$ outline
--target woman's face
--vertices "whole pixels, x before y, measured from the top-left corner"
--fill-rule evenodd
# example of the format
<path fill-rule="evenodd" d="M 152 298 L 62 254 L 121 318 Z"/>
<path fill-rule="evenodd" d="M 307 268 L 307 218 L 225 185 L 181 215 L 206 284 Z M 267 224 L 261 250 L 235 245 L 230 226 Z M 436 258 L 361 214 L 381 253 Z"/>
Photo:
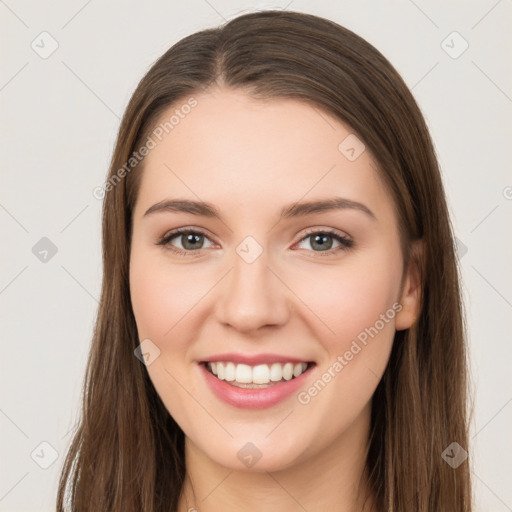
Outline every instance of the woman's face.
<path fill-rule="evenodd" d="M 213 462 L 234 469 L 274 470 L 283 469 L 343 446 L 354 446 L 368 435 L 371 398 L 387 364 L 395 330 L 409 327 L 415 316 L 415 282 L 407 273 L 402 284 L 403 266 L 398 227 L 391 196 L 380 179 L 371 155 L 348 127 L 322 111 L 292 99 L 254 100 L 241 91 L 217 89 L 194 96 L 193 108 L 181 108 L 187 100 L 168 109 L 160 121 L 174 121 L 153 134 L 134 211 L 130 267 L 131 298 L 140 341 L 147 358 L 147 371 L 160 397 L 193 446 Z M 337 200 L 337 207 L 316 207 L 314 203 Z M 207 368 L 207 362 L 215 361 L 216 377 Z M 193 233 L 171 234 L 180 227 Z"/>

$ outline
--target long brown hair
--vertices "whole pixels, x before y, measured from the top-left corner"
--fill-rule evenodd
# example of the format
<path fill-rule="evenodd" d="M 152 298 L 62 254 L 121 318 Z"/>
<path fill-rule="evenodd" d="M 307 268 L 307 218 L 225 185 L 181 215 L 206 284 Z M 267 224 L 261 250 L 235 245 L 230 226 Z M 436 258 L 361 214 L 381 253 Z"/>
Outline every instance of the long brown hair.
<path fill-rule="evenodd" d="M 438 163 L 428 129 L 415 100 L 398 73 L 380 52 L 353 32 L 329 20 L 299 12 L 265 11 L 241 15 L 218 28 L 200 31 L 179 41 L 159 58 L 137 86 L 122 120 L 106 183 L 103 216 L 103 280 L 100 304 L 84 383 L 82 413 L 61 473 L 56 509 L 80 512 L 153 512 L 176 510 L 185 477 L 184 433 L 169 414 L 155 390 L 142 363 L 133 355 L 139 342 L 131 304 L 128 279 L 132 215 L 142 166 L 125 166 L 148 137 L 164 110 L 216 84 L 243 90 L 257 98 L 291 98 L 309 103 L 348 124 L 372 153 L 394 199 L 399 222 L 405 266 L 411 261 L 412 241 L 423 240 L 424 251 L 421 258 L 422 310 L 414 327 L 396 333 L 388 366 L 374 394 L 366 470 L 378 510 L 398 512 L 467 512 L 471 510 L 470 470 L 467 460 L 455 468 L 441 454 L 453 442 L 468 450 L 467 371 L 464 323 L 455 246 Z"/>

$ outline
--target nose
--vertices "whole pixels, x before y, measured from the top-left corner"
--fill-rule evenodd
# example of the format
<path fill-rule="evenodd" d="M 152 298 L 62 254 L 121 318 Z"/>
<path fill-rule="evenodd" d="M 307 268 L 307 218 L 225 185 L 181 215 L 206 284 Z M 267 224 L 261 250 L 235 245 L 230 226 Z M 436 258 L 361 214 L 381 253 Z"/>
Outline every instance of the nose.
<path fill-rule="evenodd" d="M 220 289 L 216 309 L 217 320 L 224 325 L 245 333 L 257 331 L 262 328 L 283 325 L 288 319 L 291 311 L 290 292 L 278 275 L 275 269 L 269 267 L 265 251 L 252 263 L 247 262 L 237 254 L 234 255 L 232 269 L 223 280 L 223 284 Z"/>

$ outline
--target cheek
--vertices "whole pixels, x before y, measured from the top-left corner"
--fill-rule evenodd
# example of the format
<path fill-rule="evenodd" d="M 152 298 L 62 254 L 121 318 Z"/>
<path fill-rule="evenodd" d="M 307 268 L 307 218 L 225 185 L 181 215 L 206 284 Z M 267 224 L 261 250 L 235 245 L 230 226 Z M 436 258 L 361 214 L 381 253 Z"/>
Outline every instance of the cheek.
<path fill-rule="evenodd" d="M 334 267 L 326 267 L 304 282 L 298 293 L 311 310 L 323 321 L 314 323 L 318 326 L 316 338 L 322 345 L 326 356 L 322 361 L 317 377 L 299 396 L 299 402 L 317 413 L 318 418 L 327 419 L 336 418 L 340 421 L 325 421 L 322 426 L 325 436 L 336 436 L 341 428 L 348 428 L 370 400 L 386 368 L 394 339 L 396 312 L 400 307 L 397 303 L 401 274 L 401 261 L 393 256 L 382 253 L 378 257 L 362 258 Z"/>
<path fill-rule="evenodd" d="M 132 256 L 130 268 L 130 290 L 132 306 L 138 329 L 139 337 L 153 339 L 158 338 L 171 326 L 166 324 L 165 316 L 163 315 L 164 303 L 167 298 L 165 293 L 166 287 L 162 277 L 155 267 L 144 263 L 144 259 L 136 254 Z"/>
<path fill-rule="evenodd" d="M 140 336 L 155 339 L 158 343 L 162 343 L 164 339 L 172 339 L 172 334 L 184 317 L 194 306 L 205 292 L 205 280 L 192 275 L 181 266 L 167 264 L 165 259 L 135 248 L 132 251 L 130 266 L 130 289 L 132 306 Z"/>
<path fill-rule="evenodd" d="M 187 362 L 190 342 L 195 336 L 193 329 L 198 324 L 194 307 L 204 293 L 205 281 L 194 277 L 183 271 L 183 267 L 170 265 L 150 252 L 135 246 L 132 250 L 130 262 L 130 290 L 132 306 L 136 322 L 139 340 L 150 339 L 158 348 L 159 354 L 147 368 L 148 374 L 157 392 L 163 401 L 167 409 L 176 420 L 182 422 L 187 420 L 190 408 L 189 395 L 183 392 L 180 382 L 190 381 Z M 192 393 L 196 393 L 192 384 L 188 384 L 187 388 Z"/>
<path fill-rule="evenodd" d="M 355 255 L 335 265 L 318 266 L 314 273 L 303 271 L 297 272 L 300 278 L 289 276 L 294 283 L 293 289 L 310 310 L 320 319 L 324 327 L 319 332 L 326 348 L 330 354 L 332 345 L 337 350 L 341 350 L 361 333 L 373 326 L 398 301 L 401 276 L 401 259 L 389 251 L 377 250 L 369 252 L 363 256 Z M 384 328 L 379 321 L 378 326 L 389 338 L 389 333 L 394 330 L 394 317 L 396 312 L 393 310 L 386 316 L 392 320 L 385 323 Z"/>

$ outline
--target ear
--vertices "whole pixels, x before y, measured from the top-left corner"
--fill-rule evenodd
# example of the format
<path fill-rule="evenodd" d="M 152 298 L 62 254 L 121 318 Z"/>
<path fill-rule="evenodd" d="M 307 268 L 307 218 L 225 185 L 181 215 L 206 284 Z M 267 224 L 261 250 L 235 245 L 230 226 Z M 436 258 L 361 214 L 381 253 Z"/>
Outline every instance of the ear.
<path fill-rule="evenodd" d="M 396 316 L 395 326 L 396 330 L 402 330 L 410 328 L 418 319 L 421 311 L 422 287 L 422 261 L 424 256 L 423 249 L 423 245 L 421 239 L 412 243 L 409 264 L 404 277 L 403 282 L 400 300 L 399 301 L 402 307 Z"/>

